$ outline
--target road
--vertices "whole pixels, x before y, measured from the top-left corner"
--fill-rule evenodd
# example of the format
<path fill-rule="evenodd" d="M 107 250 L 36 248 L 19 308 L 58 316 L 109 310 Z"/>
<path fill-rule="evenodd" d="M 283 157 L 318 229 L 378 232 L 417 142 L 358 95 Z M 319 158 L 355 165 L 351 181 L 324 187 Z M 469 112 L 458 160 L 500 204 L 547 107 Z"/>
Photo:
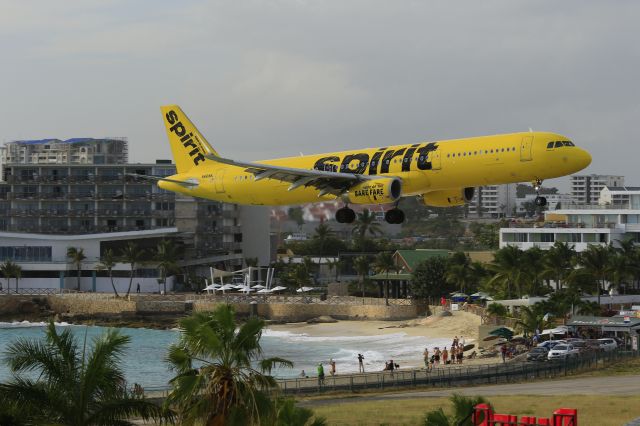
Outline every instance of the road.
<path fill-rule="evenodd" d="M 306 400 L 300 402 L 300 406 L 313 407 L 340 403 L 374 401 L 387 401 L 405 399 L 447 397 L 454 393 L 470 396 L 480 395 L 485 397 L 499 395 L 640 395 L 640 375 L 632 375 L 630 376 L 591 377 L 582 378 L 553 380 L 511 384 L 474 386 L 470 387 L 451 388 L 444 390 L 432 390 L 409 392 L 395 392 L 372 394 L 367 394 L 342 398 L 333 398 Z"/>

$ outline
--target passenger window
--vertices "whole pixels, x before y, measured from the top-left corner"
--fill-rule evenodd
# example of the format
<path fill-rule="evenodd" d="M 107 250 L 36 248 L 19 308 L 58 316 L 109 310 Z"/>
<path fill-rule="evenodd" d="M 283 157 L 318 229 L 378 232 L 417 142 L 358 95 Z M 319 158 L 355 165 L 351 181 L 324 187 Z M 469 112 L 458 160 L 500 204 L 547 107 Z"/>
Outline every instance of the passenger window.
<path fill-rule="evenodd" d="M 552 149 L 554 146 L 554 142 L 549 142 L 547 145 L 547 149 Z"/>
<path fill-rule="evenodd" d="M 555 148 L 561 147 L 563 146 L 563 142 L 556 141 L 554 147 L 555 145 Z"/>
<path fill-rule="evenodd" d="M 564 145 L 567 146 L 574 146 L 574 144 L 570 141 L 564 141 Z"/>

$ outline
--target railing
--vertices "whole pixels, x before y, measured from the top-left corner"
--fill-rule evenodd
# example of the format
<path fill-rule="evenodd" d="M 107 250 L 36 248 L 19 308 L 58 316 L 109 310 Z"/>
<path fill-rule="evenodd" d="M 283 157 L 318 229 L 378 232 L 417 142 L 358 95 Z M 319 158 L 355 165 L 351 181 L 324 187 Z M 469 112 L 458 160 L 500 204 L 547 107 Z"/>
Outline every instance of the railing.
<path fill-rule="evenodd" d="M 422 369 L 397 370 L 393 372 L 382 372 L 340 375 L 326 377 L 323 383 L 319 383 L 317 377 L 286 379 L 278 379 L 280 390 L 286 394 L 299 394 L 320 393 L 336 391 L 348 391 L 352 392 L 369 389 L 403 388 L 407 387 L 426 386 L 445 388 L 457 386 L 506 383 L 532 380 L 540 378 L 548 378 L 563 377 L 582 370 L 602 368 L 612 362 L 639 356 L 637 351 L 616 351 L 607 353 L 591 353 L 572 359 L 547 361 L 539 363 L 529 362 L 513 362 L 462 366 L 462 365 L 441 366 L 429 371 Z"/>
<path fill-rule="evenodd" d="M 0 289 L 0 295 L 46 295 L 59 294 L 63 292 L 63 290 L 58 288 L 18 288 L 17 291 L 14 287 L 13 289 Z"/>

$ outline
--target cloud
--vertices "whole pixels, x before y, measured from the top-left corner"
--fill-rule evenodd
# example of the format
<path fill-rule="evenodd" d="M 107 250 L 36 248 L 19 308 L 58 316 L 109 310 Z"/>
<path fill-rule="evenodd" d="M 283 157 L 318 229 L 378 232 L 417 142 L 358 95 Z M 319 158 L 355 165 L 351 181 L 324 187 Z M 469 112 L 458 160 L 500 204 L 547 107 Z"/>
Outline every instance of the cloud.
<path fill-rule="evenodd" d="M 170 155 L 158 114 L 158 104 L 178 102 L 225 155 L 256 159 L 301 152 L 305 153 L 532 129 L 564 132 L 595 155 L 590 171 L 629 174 L 631 183 L 640 181 L 634 158 L 640 151 L 636 145 L 635 123 L 639 108 L 636 70 L 640 67 L 640 53 L 634 43 L 640 36 L 636 18 L 640 13 L 640 3 L 629 1 L 611 3 L 589 0 L 518 2 L 500 0 L 447 2 L 360 0 L 330 1 L 283 0 L 211 1 L 124 0 L 0 1 L 0 49 L 6 64 L 0 70 L 0 88 L 6 101 L 0 107 L 3 123 L 1 138 L 116 134 L 130 136 L 132 159 L 151 162 L 157 157 Z"/>

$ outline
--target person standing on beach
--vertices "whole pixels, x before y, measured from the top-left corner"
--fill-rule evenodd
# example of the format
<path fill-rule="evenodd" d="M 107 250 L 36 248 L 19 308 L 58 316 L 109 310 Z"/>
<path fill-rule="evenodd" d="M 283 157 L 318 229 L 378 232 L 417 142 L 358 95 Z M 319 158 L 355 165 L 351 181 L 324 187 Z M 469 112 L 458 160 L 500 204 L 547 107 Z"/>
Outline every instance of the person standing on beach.
<path fill-rule="evenodd" d="M 140 293 L 140 284 L 138 281 L 136 288 L 136 293 Z"/>
<path fill-rule="evenodd" d="M 360 373 L 364 373 L 365 372 L 364 368 L 364 364 L 363 363 L 364 357 L 363 355 L 359 353 L 358 356 L 359 367 L 359 371 Z"/>
<path fill-rule="evenodd" d="M 330 366 L 330 372 L 331 376 L 334 376 L 336 373 L 336 364 L 332 357 L 329 362 Z"/>
<path fill-rule="evenodd" d="M 503 362 L 504 364 L 506 361 L 506 356 L 507 350 L 506 345 L 503 344 L 500 349 Z"/>
<path fill-rule="evenodd" d="M 465 341 L 465 340 L 463 336 L 461 334 L 459 341 L 459 347 L 460 345 L 463 349 L 464 351 Z"/>
<path fill-rule="evenodd" d="M 317 367 L 318 381 L 318 386 L 320 386 L 324 385 L 324 380 L 325 376 L 324 373 L 324 369 L 322 363 L 319 363 Z"/>
<path fill-rule="evenodd" d="M 442 352 L 442 358 L 443 364 L 447 364 L 448 355 L 448 351 L 447 351 L 446 347 L 445 347 Z"/>
<path fill-rule="evenodd" d="M 424 352 L 423 353 L 424 362 L 425 366 L 426 369 L 429 370 L 429 353 L 428 348 L 425 348 Z"/>
<path fill-rule="evenodd" d="M 435 364 L 436 366 L 439 365 L 441 352 L 440 353 L 439 347 L 436 347 L 434 352 L 435 360 Z"/>

